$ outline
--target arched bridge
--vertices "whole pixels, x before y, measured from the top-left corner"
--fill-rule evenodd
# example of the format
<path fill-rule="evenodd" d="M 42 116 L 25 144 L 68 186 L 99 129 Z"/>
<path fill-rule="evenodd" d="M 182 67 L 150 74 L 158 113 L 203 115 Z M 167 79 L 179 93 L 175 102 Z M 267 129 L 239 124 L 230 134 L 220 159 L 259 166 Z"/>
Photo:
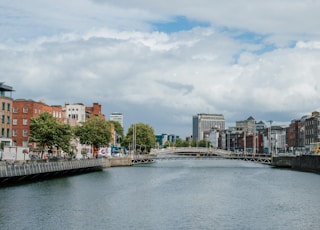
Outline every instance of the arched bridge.
<path fill-rule="evenodd" d="M 200 160 L 225 159 L 240 160 L 249 161 L 266 164 L 271 164 L 272 158 L 270 155 L 266 155 L 258 154 L 255 155 L 251 154 L 239 154 L 229 151 L 219 149 L 209 148 L 189 147 L 184 148 L 178 148 L 156 149 L 152 149 L 149 155 L 134 155 L 132 159 L 132 163 L 135 164 L 148 163 L 156 161 L 165 160 L 189 159 L 202 159 Z"/>

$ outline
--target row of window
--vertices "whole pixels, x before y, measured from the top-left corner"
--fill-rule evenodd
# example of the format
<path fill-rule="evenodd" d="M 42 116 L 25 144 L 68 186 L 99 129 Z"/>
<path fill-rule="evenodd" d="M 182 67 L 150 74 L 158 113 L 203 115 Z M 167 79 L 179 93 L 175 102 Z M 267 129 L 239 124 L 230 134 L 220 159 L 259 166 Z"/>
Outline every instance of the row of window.
<path fill-rule="evenodd" d="M 53 117 L 61 118 L 62 117 L 62 113 L 57 111 L 53 111 L 52 114 Z M 41 110 L 39 109 L 34 109 L 34 113 L 36 114 L 40 114 L 41 112 Z M 28 111 L 29 111 L 27 107 L 24 107 L 23 109 L 23 113 L 28 113 Z M 18 108 L 14 107 L 13 109 L 13 113 L 18 113 Z"/>
<path fill-rule="evenodd" d="M 29 136 L 28 135 L 28 130 L 24 129 L 22 132 L 22 136 L 25 137 Z M 12 131 L 12 136 L 14 137 L 18 136 L 18 131 L 14 129 Z"/>
<path fill-rule="evenodd" d="M 5 115 L 4 115 L 1 116 L 2 124 L 5 124 L 5 122 L 8 124 L 10 124 L 10 116 L 7 116 L 7 120 Z"/>
<path fill-rule="evenodd" d="M 28 119 L 22 119 L 23 123 L 23 125 L 28 125 Z M 17 125 L 18 123 L 18 119 L 13 119 L 13 125 Z"/>
<path fill-rule="evenodd" d="M 10 138 L 10 129 L 6 129 L 6 131 L 3 127 L 1 130 L 1 134 L 3 138 L 4 137 Z"/>
<path fill-rule="evenodd" d="M 9 103 L 7 103 L 7 106 L 5 102 L 2 102 L 2 110 L 5 111 L 7 107 L 7 111 L 10 111 L 11 109 L 11 104 Z"/>

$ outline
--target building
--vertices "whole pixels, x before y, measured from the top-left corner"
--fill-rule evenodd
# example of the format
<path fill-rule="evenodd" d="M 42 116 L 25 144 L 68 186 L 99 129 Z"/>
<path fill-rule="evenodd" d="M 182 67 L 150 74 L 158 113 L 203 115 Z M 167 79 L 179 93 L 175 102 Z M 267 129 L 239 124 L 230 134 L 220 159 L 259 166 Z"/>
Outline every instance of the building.
<path fill-rule="evenodd" d="M 12 92 L 14 91 L 11 86 L 4 85 L 4 83 L 0 81 L 0 100 L 1 106 L 0 111 L 1 119 L 0 126 L 1 132 L 0 141 L 1 145 L 11 145 L 12 141 L 11 136 L 12 138 L 12 103 L 13 105 Z"/>
<path fill-rule="evenodd" d="M 305 145 L 306 147 L 310 145 L 310 143 L 319 142 L 320 142 L 320 113 L 316 111 L 311 113 L 313 114 L 309 117 L 305 119 Z"/>
<path fill-rule="evenodd" d="M 209 138 L 205 136 L 206 133 L 209 134 L 211 129 L 214 128 L 221 131 L 225 129 L 225 120 L 223 115 L 221 114 L 210 114 L 202 113 L 193 116 L 193 140 L 198 141 L 203 140 L 207 138 Z"/>
<path fill-rule="evenodd" d="M 178 138 L 179 140 L 179 136 L 172 134 L 158 134 L 160 135 L 155 135 L 157 146 L 160 148 L 164 147 L 168 142 L 173 145 L 175 145 L 175 144 L 177 140 Z"/>
<path fill-rule="evenodd" d="M 97 117 L 101 117 L 105 118 L 105 116 L 106 115 L 102 114 L 102 107 L 99 103 L 95 102 L 92 107 L 86 106 L 85 108 L 86 114 L 86 118 Z"/>
<path fill-rule="evenodd" d="M 295 148 L 299 147 L 299 129 L 301 121 L 297 119 L 296 120 L 292 120 L 288 127 L 287 128 L 287 142 L 288 148 L 294 149 Z"/>
<path fill-rule="evenodd" d="M 240 130 L 247 133 L 252 134 L 255 132 L 256 128 L 256 123 L 255 119 L 251 116 L 246 120 L 240 121 L 236 121 L 236 126 L 237 130 Z"/>
<path fill-rule="evenodd" d="M 76 123 L 85 122 L 86 118 L 86 107 L 81 103 L 76 103 L 74 104 L 65 104 L 64 109 L 64 111 L 67 119 L 68 118 L 74 120 L 76 120 Z"/>
<path fill-rule="evenodd" d="M 114 112 L 110 114 L 110 121 L 115 121 L 120 123 L 123 128 L 123 114 L 118 112 Z"/>
<path fill-rule="evenodd" d="M 37 101 L 22 99 L 18 99 L 13 101 L 12 118 L 12 134 L 13 146 L 19 146 L 32 147 L 29 144 L 30 126 L 31 118 L 35 117 L 39 117 L 41 113 L 46 112 L 50 113 L 54 117 L 62 120 L 63 118 L 62 106 L 50 106 L 41 101 L 35 102 Z"/>

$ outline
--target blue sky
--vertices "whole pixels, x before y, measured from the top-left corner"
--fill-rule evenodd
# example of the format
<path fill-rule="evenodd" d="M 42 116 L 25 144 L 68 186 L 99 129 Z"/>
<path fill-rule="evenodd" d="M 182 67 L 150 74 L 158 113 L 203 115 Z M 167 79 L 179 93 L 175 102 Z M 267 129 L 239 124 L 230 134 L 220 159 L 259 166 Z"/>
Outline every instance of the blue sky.
<path fill-rule="evenodd" d="M 152 23 L 153 27 L 154 27 L 154 31 L 157 31 L 166 33 L 170 34 L 175 32 L 192 30 L 193 28 L 198 27 L 209 27 L 210 25 L 211 24 L 207 22 L 203 22 L 190 19 L 184 16 L 175 16 L 175 17 L 166 22 L 158 22 Z"/>
<path fill-rule="evenodd" d="M 228 126 L 234 126 L 237 120 L 243 120 L 251 116 L 260 121 L 274 120 L 274 124 L 284 124 L 319 109 L 320 56 L 319 21 L 320 2 L 307 0 L 291 0 L 258 2 L 254 0 L 222 1 L 200 0 L 196 2 L 189 0 L 172 0 L 169 4 L 160 1 L 152 2 L 145 0 L 77 0 L 67 1 L 57 0 L 53 2 L 37 0 L 20 1 L 2 0 L 0 4 L 0 61 L 1 81 L 15 89 L 12 97 L 43 100 L 50 105 L 81 102 L 88 105 L 99 101 L 106 116 L 113 112 L 123 112 L 125 119 L 125 130 L 133 123 L 140 122 L 147 123 L 154 127 L 156 133 L 176 134 L 182 137 L 192 134 L 192 116 L 203 112 L 224 114 Z"/>

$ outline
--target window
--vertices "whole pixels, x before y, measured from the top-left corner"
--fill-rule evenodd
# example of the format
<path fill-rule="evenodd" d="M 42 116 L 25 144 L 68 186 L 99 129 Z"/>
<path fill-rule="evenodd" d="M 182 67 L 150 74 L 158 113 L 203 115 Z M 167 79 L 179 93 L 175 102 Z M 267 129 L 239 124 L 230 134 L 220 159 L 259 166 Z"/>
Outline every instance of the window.
<path fill-rule="evenodd" d="M 16 137 L 17 135 L 17 130 L 13 129 L 12 132 L 13 137 Z"/>
<path fill-rule="evenodd" d="M 23 108 L 23 113 L 28 113 L 28 108 L 26 107 Z"/>
<path fill-rule="evenodd" d="M 7 111 L 10 111 L 11 109 L 11 104 L 9 102 L 7 105 Z"/>
<path fill-rule="evenodd" d="M 2 115 L 2 124 L 6 123 L 5 122 L 5 115 Z"/>
<path fill-rule="evenodd" d="M 7 129 L 7 132 L 6 137 L 9 138 L 10 138 L 10 129 Z"/>
<path fill-rule="evenodd" d="M 17 125 L 18 122 L 17 119 L 13 119 L 13 125 Z"/>
<path fill-rule="evenodd" d="M 18 108 L 14 107 L 13 109 L 13 113 L 18 113 Z"/>
<path fill-rule="evenodd" d="M 23 141 L 22 144 L 23 147 L 28 147 L 28 141 Z"/>
<path fill-rule="evenodd" d="M 28 125 L 28 119 L 23 119 L 23 125 Z"/>
<path fill-rule="evenodd" d="M 28 133 L 28 131 L 27 130 L 23 130 L 23 137 L 27 137 Z"/>
<path fill-rule="evenodd" d="M 7 124 L 10 124 L 10 116 L 7 116 Z"/>
<path fill-rule="evenodd" d="M 5 132 L 4 128 L 2 128 L 1 133 L 2 138 L 4 136 L 4 132 Z"/>
<path fill-rule="evenodd" d="M 5 102 L 2 102 L 2 110 L 5 110 Z"/>

